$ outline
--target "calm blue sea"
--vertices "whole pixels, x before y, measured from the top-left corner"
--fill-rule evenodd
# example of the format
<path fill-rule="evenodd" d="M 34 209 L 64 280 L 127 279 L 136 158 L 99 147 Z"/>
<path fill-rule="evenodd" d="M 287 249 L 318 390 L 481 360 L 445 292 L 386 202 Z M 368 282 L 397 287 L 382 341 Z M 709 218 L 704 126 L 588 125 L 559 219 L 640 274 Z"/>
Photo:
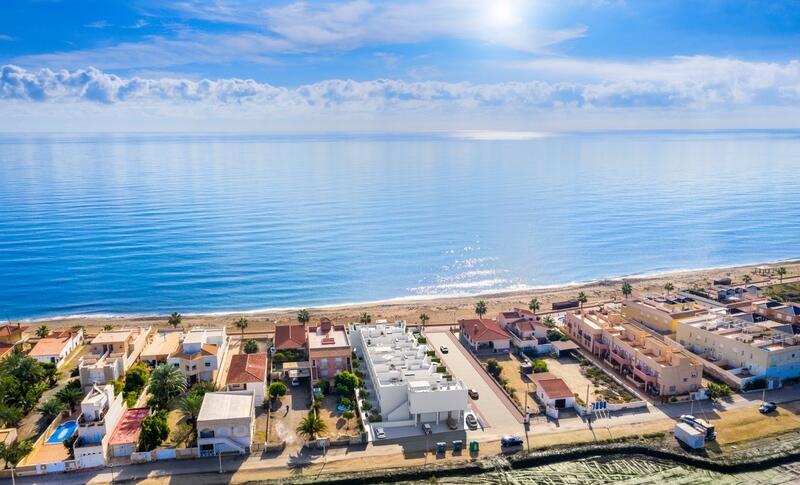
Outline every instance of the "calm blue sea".
<path fill-rule="evenodd" d="M 0 312 L 13 319 L 62 315 L 229 311 L 334 304 L 415 296 L 458 295 L 591 280 L 599 278 L 795 258 L 800 256 L 800 132 L 765 132 L 577 134 L 518 140 L 493 140 L 490 133 L 473 138 L 450 135 L 267 136 L 223 135 L 0 135 Z"/>

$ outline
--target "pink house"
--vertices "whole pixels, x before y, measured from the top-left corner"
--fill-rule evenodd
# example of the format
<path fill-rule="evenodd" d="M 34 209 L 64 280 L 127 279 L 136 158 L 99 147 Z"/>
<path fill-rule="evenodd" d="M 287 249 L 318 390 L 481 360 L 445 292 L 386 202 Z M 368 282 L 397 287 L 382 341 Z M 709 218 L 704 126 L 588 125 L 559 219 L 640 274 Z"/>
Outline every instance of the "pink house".
<path fill-rule="evenodd" d="M 338 372 L 349 370 L 352 351 L 344 325 L 336 325 L 326 318 L 322 318 L 319 325 L 308 327 L 308 342 L 309 360 L 311 364 L 311 378 L 313 382 L 323 379 L 329 380 L 334 378 Z"/>

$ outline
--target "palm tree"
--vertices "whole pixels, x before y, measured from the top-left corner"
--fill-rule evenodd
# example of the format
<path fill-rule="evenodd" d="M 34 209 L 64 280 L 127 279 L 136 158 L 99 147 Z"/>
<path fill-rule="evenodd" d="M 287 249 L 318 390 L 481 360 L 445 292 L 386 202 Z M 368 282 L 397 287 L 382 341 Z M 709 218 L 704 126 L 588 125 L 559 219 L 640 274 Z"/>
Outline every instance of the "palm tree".
<path fill-rule="evenodd" d="M 103 330 L 106 331 L 110 331 L 114 328 L 113 327 L 111 324 L 107 324 L 103 326 Z"/>
<path fill-rule="evenodd" d="M 666 290 L 666 295 L 669 296 L 670 292 L 674 290 L 674 286 L 671 282 L 667 282 L 664 286 L 665 292 Z"/>
<path fill-rule="evenodd" d="M 79 388 L 73 387 L 65 387 L 56 393 L 56 398 L 64 404 L 64 405 L 69 407 L 71 412 L 74 411 L 75 406 L 82 400 L 83 396 L 83 392 Z"/>
<path fill-rule="evenodd" d="M 176 328 L 181 325 L 182 318 L 181 314 L 177 312 L 173 312 L 169 317 L 168 319 L 168 323 L 174 328 Z"/>
<path fill-rule="evenodd" d="M 310 314 L 308 310 L 307 309 L 303 309 L 298 312 L 297 317 L 297 321 L 301 324 L 305 325 L 306 324 L 310 321 Z"/>
<path fill-rule="evenodd" d="M 159 409 L 163 409 L 167 408 L 171 400 L 175 397 L 186 391 L 187 387 L 186 379 L 179 369 L 171 365 L 165 364 L 161 364 L 155 368 L 151 374 L 150 382 L 148 390 L 152 397 L 155 407 Z"/>
<path fill-rule="evenodd" d="M 576 300 L 579 302 L 579 306 L 582 310 L 583 303 L 584 304 L 588 302 L 588 298 L 585 293 L 581 291 L 577 296 Z"/>
<path fill-rule="evenodd" d="M 780 283 L 782 283 L 784 277 L 787 273 L 787 269 L 784 267 L 780 267 L 776 270 L 776 274 L 780 277 L 779 278 Z"/>
<path fill-rule="evenodd" d="M 40 338 L 44 338 L 48 336 L 50 332 L 50 328 L 45 325 L 42 325 L 36 329 L 35 334 Z"/>
<path fill-rule="evenodd" d="M 529 303 L 529 309 L 535 314 L 540 308 L 540 303 L 538 299 L 536 298 L 532 298 Z"/>
<path fill-rule="evenodd" d="M 742 277 L 742 279 L 745 285 L 747 285 L 752 281 L 752 277 L 750 275 L 746 274 Z"/>
<path fill-rule="evenodd" d="M 633 289 L 631 284 L 629 282 L 625 281 L 622 286 L 621 290 L 623 295 L 625 298 L 629 297 L 632 293 Z"/>
<path fill-rule="evenodd" d="M 550 316 L 546 316 L 543 320 L 544 325 L 548 328 L 552 328 L 555 326 L 555 322 L 553 318 Z"/>
<path fill-rule="evenodd" d="M 321 418 L 317 417 L 315 413 L 311 413 L 301 420 L 295 431 L 299 435 L 305 437 L 309 440 L 313 441 L 320 433 L 327 431 L 327 425 Z"/>
<path fill-rule="evenodd" d="M 61 413 L 66 407 L 66 406 L 62 401 L 57 398 L 53 398 L 41 404 L 38 408 L 39 412 L 44 416 L 47 421 L 50 421 Z"/>
<path fill-rule="evenodd" d="M 422 326 L 424 327 L 426 323 L 426 322 L 430 320 L 430 318 L 426 313 L 422 313 L 419 317 Z"/>
<path fill-rule="evenodd" d="M 486 301 L 480 300 L 475 305 L 475 312 L 481 319 L 487 312 L 487 306 L 485 302 Z"/>
<path fill-rule="evenodd" d="M 366 312 L 365 312 L 360 315 L 360 323 L 364 324 L 368 324 L 371 323 L 371 315 Z"/>
<path fill-rule="evenodd" d="M 181 402 L 180 409 L 181 413 L 191 422 L 193 431 L 196 435 L 197 429 L 197 425 L 196 421 L 203 403 L 204 394 L 192 392 Z"/>
<path fill-rule="evenodd" d="M 247 328 L 249 323 L 247 319 L 243 317 L 240 317 L 234 324 L 235 326 L 241 330 L 241 337 L 243 341 L 244 330 Z"/>

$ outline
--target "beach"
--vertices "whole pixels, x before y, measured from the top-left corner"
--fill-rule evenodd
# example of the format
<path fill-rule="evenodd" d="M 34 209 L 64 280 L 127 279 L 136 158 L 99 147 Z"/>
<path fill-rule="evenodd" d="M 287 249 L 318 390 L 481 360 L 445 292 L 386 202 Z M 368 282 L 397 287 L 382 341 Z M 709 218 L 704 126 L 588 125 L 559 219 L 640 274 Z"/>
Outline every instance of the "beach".
<path fill-rule="evenodd" d="M 474 306 L 478 300 L 485 300 L 488 310 L 487 315 L 493 317 L 496 313 L 513 308 L 527 308 L 532 297 L 540 301 L 540 313 L 549 311 L 553 302 L 568 300 L 583 292 L 588 298 L 588 305 L 622 300 L 621 286 L 624 279 L 605 279 L 592 282 L 563 286 L 544 287 L 525 291 L 490 293 L 471 296 L 429 299 L 406 299 L 314 308 L 309 307 L 312 323 L 324 316 L 336 322 L 345 323 L 358 320 L 363 313 L 368 313 L 373 321 L 383 319 L 390 321 L 403 320 L 412 323 L 419 322 L 419 316 L 424 313 L 429 317 L 428 325 L 454 323 L 461 319 L 475 317 Z M 752 284 L 764 285 L 778 282 L 777 275 L 770 279 L 754 274 L 754 269 L 761 264 L 721 268 L 672 272 L 648 276 L 623 278 L 633 286 L 634 295 L 664 294 L 664 285 L 670 281 L 676 290 L 687 289 L 694 285 L 705 286 L 712 284 L 714 279 L 731 278 L 735 284 L 741 284 L 743 275 L 750 275 Z M 232 323 L 243 316 L 249 321 L 246 333 L 259 334 L 273 331 L 275 325 L 295 323 L 298 308 L 269 311 L 212 313 L 214 314 L 182 314 L 183 327 L 228 325 L 229 333 L 236 335 L 241 332 Z M 37 325 L 47 325 L 52 328 L 66 327 L 78 324 L 83 325 L 90 335 L 100 331 L 104 325 L 110 324 L 116 327 L 141 326 L 168 327 L 167 315 L 153 316 L 90 316 L 34 320 Z M 800 261 L 788 261 L 769 265 L 774 268 L 782 266 L 788 270 L 784 281 L 792 281 L 800 275 Z M 174 310 L 183 313 L 180 307 Z"/>

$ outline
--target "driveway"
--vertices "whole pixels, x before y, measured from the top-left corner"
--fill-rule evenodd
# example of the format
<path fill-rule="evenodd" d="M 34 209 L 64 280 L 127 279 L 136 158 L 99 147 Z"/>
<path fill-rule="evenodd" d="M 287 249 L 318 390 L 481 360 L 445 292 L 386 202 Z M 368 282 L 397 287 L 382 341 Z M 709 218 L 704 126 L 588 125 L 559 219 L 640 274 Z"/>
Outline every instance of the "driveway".
<path fill-rule="evenodd" d="M 449 331 L 437 332 L 427 331 L 426 337 L 431 346 L 436 349 L 438 355 L 456 378 L 460 379 L 469 388 L 476 389 L 479 393 L 479 400 L 471 400 L 471 405 L 480 419 L 482 425 L 494 434 L 498 435 L 523 433 L 522 417 L 513 412 L 514 406 L 491 382 L 491 378 L 483 369 L 477 368 L 478 364 L 461 344 L 457 341 Z M 438 350 L 441 345 L 449 346 L 450 352 L 442 355 Z"/>

